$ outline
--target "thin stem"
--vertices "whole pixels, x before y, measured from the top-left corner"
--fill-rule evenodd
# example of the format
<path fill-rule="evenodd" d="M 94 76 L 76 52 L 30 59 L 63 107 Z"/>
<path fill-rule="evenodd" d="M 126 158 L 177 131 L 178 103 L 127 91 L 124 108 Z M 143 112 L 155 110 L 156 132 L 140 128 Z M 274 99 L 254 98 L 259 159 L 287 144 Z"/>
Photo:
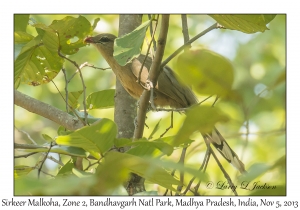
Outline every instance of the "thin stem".
<path fill-rule="evenodd" d="M 213 30 L 218 28 L 218 24 L 216 23 L 214 24 L 208 28 L 191 39 L 186 43 L 179 48 L 164 61 L 161 64 L 161 68 L 163 67 L 171 60 L 177 55 L 186 47 L 192 43 L 196 40 L 204 35 L 209 32 Z"/>
<path fill-rule="evenodd" d="M 31 153 L 30 153 L 22 155 L 14 156 L 14 158 L 26 158 L 30 156 L 38 153 L 39 152 L 33 152 Z"/>
<path fill-rule="evenodd" d="M 144 59 L 140 69 L 138 78 L 138 82 L 140 85 L 140 82 L 142 70 L 144 66 L 148 56 L 149 52 L 151 48 L 152 43 L 156 40 L 155 39 L 154 37 L 157 27 L 158 23 L 158 19 L 156 22 L 156 24 L 154 30 L 151 34 L 151 39 L 149 44 L 148 47 L 145 58 Z M 150 25 L 152 25 L 151 23 Z"/>
<path fill-rule="evenodd" d="M 52 142 L 50 142 L 50 145 L 48 150 L 44 157 L 38 170 L 38 180 L 40 177 L 40 173 L 42 169 L 44 162 L 45 162 L 50 151 L 52 146 Z"/>
<path fill-rule="evenodd" d="M 20 130 L 16 127 L 14 128 L 16 129 L 20 132 L 26 135 L 29 140 L 34 144 L 37 145 L 37 142 L 36 144 L 35 139 L 34 141 L 31 137 L 26 131 Z"/>
<path fill-rule="evenodd" d="M 162 21 L 158 42 L 158 47 L 155 56 L 154 60 L 153 60 L 149 74 L 149 84 L 153 84 L 153 87 L 155 87 L 160 71 L 160 67 L 162 59 L 164 52 L 167 36 L 169 25 L 169 15 L 163 15 L 162 18 L 161 23 Z M 140 101 L 140 105 L 137 117 L 137 125 L 134 132 L 134 139 L 138 139 L 142 137 L 143 135 L 145 121 L 145 117 L 149 103 L 150 95 L 149 91 L 145 90 L 144 90 L 142 95 L 139 101 Z"/>
<path fill-rule="evenodd" d="M 87 118 L 87 110 L 85 101 L 86 95 L 86 88 L 83 77 L 81 70 L 81 68 L 82 68 L 86 65 L 85 63 L 80 66 L 74 61 L 68 58 L 62 54 L 61 54 L 60 50 L 60 46 L 58 50 L 58 55 L 63 58 L 67 60 L 74 65 L 77 69 L 80 75 L 81 80 L 83 88 L 83 103 L 84 111 L 85 121 L 85 125 L 89 124 L 88 123 Z"/>
<path fill-rule="evenodd" d="M 67 107 L 69 107 L 68 100 L 68 82 L 66 72 L 64 68 L 62 70 L 64 76 L 65 82 L 65 89 L 66 101 L 65 99 L 66 103 L 66 111 L 69 112 L 69 108 Z"/>
<path fill-rule="evenodd" d="M 182 22 L 182 31 L 184 39 L 184 43 L 187 43 L 189 40 L 189 34 L 187 20 L 187 16 L 186 14 L 182 14 L 181 16 Z M 185 48 L 184 49 L 185 51 L 189 49 L 191 46 L 191 44 L 190 44 Z"/>
<path fill-rule="evenodd" d="M 180 171 L 180 181 L 182 184 L 183 185 L 178 185 L 177 190 L 178 191 L 181 192 L 183 186 L 184 180 L 184 172 L 182 171 Z M 183 166 L 184 164 L 184 162 L 186 153 L 187 147 L 186 147 L 182 149 L 181 158 L 180 156 L 179 164 L 180 162 Z M 179 195 L 179 194 L 177 191 L 176 194 L 174 195 Z"/>

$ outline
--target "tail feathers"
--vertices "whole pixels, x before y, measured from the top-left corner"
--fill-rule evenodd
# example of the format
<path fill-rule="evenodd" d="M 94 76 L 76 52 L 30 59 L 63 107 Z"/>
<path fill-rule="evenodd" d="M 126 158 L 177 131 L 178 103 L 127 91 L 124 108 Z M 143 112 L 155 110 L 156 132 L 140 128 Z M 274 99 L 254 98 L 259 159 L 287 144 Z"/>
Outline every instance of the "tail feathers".
<path fill-rule="evenodd" d="M 205 136 L 209 141 L 209 142 L 213 144 L 215 148 L 219 151 L 224 158 L 242 173 L 246 173 L 246 171 L 244 165 L 237 155 L 230 147 L 226 141 L 223 137 L 218 131 L 219 130 L 215 129 L 209 134 L 206 134 Z"/>

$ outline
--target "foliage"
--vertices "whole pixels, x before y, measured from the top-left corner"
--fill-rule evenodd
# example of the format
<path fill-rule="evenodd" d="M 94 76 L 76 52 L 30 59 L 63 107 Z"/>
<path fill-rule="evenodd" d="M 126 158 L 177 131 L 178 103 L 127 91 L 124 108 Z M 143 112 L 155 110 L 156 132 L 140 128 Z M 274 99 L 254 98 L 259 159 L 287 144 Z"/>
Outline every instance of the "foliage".
<path fill-rule="evenodd" d="M 85 118 L 80 101 L 84 102 L 89 113 L 87 118 L 90 124 L 72 132 L 62 127 L 55 130 L 57 126 L 35 116 L 26 117 L 30 122 L 24 121 L 18 113 L 23 112 L 16 107 L 15 123 L 17 127 L 30 133 L 40 147 L 34 149 L 30 148 L 18 149 L 17 154 L 32 152 L 38 153 L 24 161 L 20 159 L 15 159 L 15 195 L 22 195 L 66 195 L 103 195 L 126 194 L 123 185 L 132 171 L 146 179 L 147 189 L 151 195 L 163 194 L 166 189 L 178 193 L 177 186 L 188 186 L 190 180 L 195 176 L 196 182 L 205 182 L 210 180 L 216 183 L 225 179 L 214 161 L 210 160 L 206 172 L 198 170 L 205 150 L 202 138 L 197 131 L 208 132 L 216 124 L 224 135 L 233 138 L 226 138 L 231 146 L 238 149 L 249 173 L 238 178 L 238 185 L 246 180 L 250 182 L 257 180 L 278 186 L 277 191 L 250 192 L 245 190 L 238 191 L 242 195 L 272 195 L 282 195 L 285 190 L 285 179 L 280 175 L 285 173 L 285 31 L 279 30 L 285 27 L 285 15 L 263 15 L 189 15 L 190 34 L 198 34 L 205 25 L 196 28 L 199 22 L 210 24 L 213 19 L 227 29 L 211 31 L 206 35 L 220 40 L 225 37 L 239 43 L 239 37 L 252 36 L 236 49 L 233 45 L 231 50 L 237 54 L 229 59 L 223 54 L 209 48 L 210 41 L 205 41 L 205 36 L 193 44 L 194 48 L 179 55 L 176 62 L 170 64 L 176 72 L 181 82 L 193 87 L 200 101 L 203 99 L 203 105 L 191 107 L 185 116 L 174 113 L 174 127 L 164 137 L 160 136 L 169 125 L 169 118 L 165 117 L 157 123 L 157 117 L 162 118 L 163 113 L 151 113 L 147 124 L 151 129 L 144 132 L 144 138 L 136 140 L 116 138 L 117 127 L 112 119 L 112 108 L 114 104 L 114 92 L 111 72 L 102 71 L 80 64 L 87 62 L 102 66 L 106 64 L 99 60 L 99 55 L 87 49 L 83 40 L 97 29 L 98 15 L 73 16 L 15 15 L 15 54 L 14 87 L 29 95 L 33 89 L 35 98 L 46 102 L 63 110 L 66 105 L 67 112 L 82 120 Z M 121 65 L 125 65 L 147 48 L 145 38 L 151 39 L 148 33 L 149 27 L 155 19 L 145 20 L 143 24 L 131 33 L 117 39 L 115 43 L 115 56 Z M 56 176 L 49 180 L 46 175 L 42 175 L 40 180 L 36 180 L 36 173 L 40 163 L 39 155 L 49 151 L 60 155 L 60 165 L 51 170 L 49 164 L 43 169 Z M 166 53 L 175 51 L 178 47 L 173 45 L 181 32 L 178 23 L 171 23 Z M 224 191 L 217 189 L 209 191 L 202 184 L 199 189 L 201 194 L 216 195 L 232 193 L 230 189 Z M 227 162 L 220 158 L 221 163 L 231 176 L 237 177 L 236 172 Z M 76 157 L 84 158 L 84 169 L 80 172 L 75 166 Z M 181 151 L 187 149 L 185 165 L 178 162 Z M 223 97 L 212 110 L 213 98 L 206 99 L 210 95 Z M 101 22 L 113 22 L 117 16 L 101 16 Z M 112 148 L 131 147 L 126 153 L 119 153 Z M 183 184 L 179 179 L 179 172 L 185 172 Z M 25 144 L 20 135 L 16 135 L 16 141 Z M 51 82 L 55 83 L 58 89 L 51 87 Z M 174 14 L 170 20 L 180 18 Z M 155 188 L 153 184 L 159 184 L 159 189 Z M 84 77 L 76 77 L 80 72 Z M 265 32 L 252 35 L 248 33 Z M 57 91 L 64 89 L 62 95 Z M 78 84 L 82 85 L 82 89 L 78 89 Z M 41 134 L 45 140 L 39 140 Z"/>

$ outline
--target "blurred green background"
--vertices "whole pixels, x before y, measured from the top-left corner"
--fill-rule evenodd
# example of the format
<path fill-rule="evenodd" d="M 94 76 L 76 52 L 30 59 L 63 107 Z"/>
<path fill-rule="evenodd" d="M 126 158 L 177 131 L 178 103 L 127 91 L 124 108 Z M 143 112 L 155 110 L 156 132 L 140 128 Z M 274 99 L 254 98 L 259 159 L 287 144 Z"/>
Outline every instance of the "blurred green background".
<path fill-rule="evenodd" d="M 277 15 L 273 21 L 268 25 L 269 30 L 263 33 L 245 34 L 241 32 L 229 30 L 213 30 L 193 43 L 193 47 L 201 46 L 214 51 L 226 57 L 232 61 L 235 70 L 234 89 L 241 95 L 239 102 L 220 99 L 216 105 L 231 118 L 227 123 L 217 125 L 217 127 L 228 142 L 245 164 L 246 169 L 262 166 L 271 168 L 255 179 L 261 183 L 268 183 L 269 185 L 284 186 L 286 181 L 285 160 L 276 162 L 286 154 L 286 85 L 285 81 L 286 63 L 286 15 Z M 39 144 L 46 143 L 41 134 L 46 134 L 54 138 L 57 134 L 58 125 L 44 118 L 29 112 L 15 105 L 15 127 L 26 132 Z M 86 87 L 87 95 L 96 91 L 115 88 L 115 76 L 111 70 L 104 71 L 86 67 L 82 70 Z M 35 87 L 22 84 L 17 90 L 60 109 L 65 111 L 65 103 L 52 83 Z M 165 52 L 165 58 L 183 44 L 180 15 L 171 15 L 167 46 Z M 78 53 L 68 57 L 80 64 L 87 62 L 99 67 L 108 67 L 107 63 L 92 46 L 87 46 L 80 49 Z M 196 134 L 191 138 L 195 140 L 187 151 L 186 163 L 198 169 L 204 157 L 206 147 L 200 135 Z M 94 33 L 107 32 L 117 35 L 118 29 L 118 15 L 82 15 L 92 23 L 96 18 L 100 18 Z M 159 137 L 170 124 L 170 113 L 162 112 L 148 112 L 146 124 L 150 127 L 145 129 L 144 137 L 148 137 L 156 124 L 161 119 L 159 130 L 155 137 Z M 216 22 L 212 18 L 206 15 L 188 15 L 189 32 L 191 38 Z M 211 159 L 207 170 L 212 182 L 226 181 L 215 162 Z M 66 15 L 29 15 L 37 21 L 49 25 L 54 20 L 63 19 Z M 114 108 L 100 110 L 92 110 L 88 113 L 96 117 L 113 119 Z M 174 117 L 174 127 L 166 135 L 173 135 L 177 133 L 181 126 L 185 116 L 175 112 Z M 38 154 L 25 158 L 15 159 L 15 165 L 35 165 Z M 76 75 L 69 86 L 69 91 L 80 91 L 82 87 L 79 75 Z M 226 195 L 231 194 L 231 190 L 212 189 L 208 190 L 202 184 L 204 192 L 208 195 L 222 194 Z M 31 143 L 27 136 L 15 129 L 15 143 Z M 58 166 L 48 159 L 45 165 L 45 170 L 54 175 L 58 172 Z M 64 91 L 64 77 L 61 71 L 54 80 L 60 91 Z M 222 163 L 231 177 L 237 177 L 237 173 L 232 166 L 220 157 Z M 65 62 L 65 69 L 69 77 L 77 70 L 69 62 Z M 171 156 L 165 158 L 178 162 L 181 150 L 177 149 Z M 26 29 L 28 33 L 36 35 L 34 28 L 29 25 Z M 253 193 L 246 190 L 239 190 L 239 195 L 246 195 Z M 164 191 L 155 185 L 148 185 L 148 189 L 157 189 L 163 193 Z M 171 68 L 176 68 L 176 58 L 168 64 Z M 208 96 L 198 95 L 200 101 Z M 190 175 L 186 175 L 186 185 L 189 181 Z M 29 174 L 36 177 L 36 170 Z M 212 104 L 213 98 L 205 103 Z M 143 20 L 147 20 L 148 16 L 144 15 Z M 14 52 L 19 53 L 16 47 Z M 76 17 L 79 15 L 67 15 Z M 84 100 L 80 97 L 79 102 Z"/>

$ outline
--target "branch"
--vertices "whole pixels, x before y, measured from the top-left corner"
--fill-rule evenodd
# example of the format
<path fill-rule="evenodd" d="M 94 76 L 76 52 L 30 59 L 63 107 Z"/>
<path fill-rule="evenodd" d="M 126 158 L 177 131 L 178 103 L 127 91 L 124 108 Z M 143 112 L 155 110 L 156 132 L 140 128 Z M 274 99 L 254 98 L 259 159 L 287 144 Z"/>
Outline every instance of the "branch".
<path fill-rule="evenodd" d="M 184 39 L 184 43 L 187 43 L 189 40 L 188 23 L 187 25 L 187 16 L 186 14 L 182 14 L 181 16 L 182 22 L 182 31 Z M 186 49 L 191 48 L 191 44 L 190 44 L 187 46 L 188 47 L 184 49 L 188 50 Z"/>
<path fill-rule="evenodd" d="M 184 48 L 188 46 L 196 40 L 207 33 L 213 30 L 213 29 L 217 29 L 218 28 L 218 24 L 216 23 L 214 24 L 208 28 L 191 39 L 179 48 L 164 61 L 161 63 L 161 67 L 163 67 L 172 59 L 181 52 Z"/>
<path fill-rule="evenodd" d="M 23 108 L 33 113 L 37 114 L 50 120 L 64 127 L 69 130 L 75 130 L 80 128 L 84 126 L 79 120 L 75 118 L 71 115 L 56 108 L 50 105 L 33 98 L 20 92 L 16 90 L 14 92 L 14 104 Z"/>
<path fill-rule="evenodd" d="M 149 75 L 150 86 L 155 87 L 157 82 L 158 77 L 160 72 L 160 67 L 162 59 L 164 52 L 167 36 L 169 24 L 169 15 L 163 15 L 162 18 L 160 34 L 159 34 L 157 50 L 150 70 Z M 137 125 L 135 129 L 134 136 L 135 139 L 141 138 L 143 135 L 145 120 L 146 113 L 149 103 L 150 95 L 150 91 L 146 90 L 144 90 L 142 95 L 139 101 L 140 101 L 140 105 L 137 117 Z"/>

